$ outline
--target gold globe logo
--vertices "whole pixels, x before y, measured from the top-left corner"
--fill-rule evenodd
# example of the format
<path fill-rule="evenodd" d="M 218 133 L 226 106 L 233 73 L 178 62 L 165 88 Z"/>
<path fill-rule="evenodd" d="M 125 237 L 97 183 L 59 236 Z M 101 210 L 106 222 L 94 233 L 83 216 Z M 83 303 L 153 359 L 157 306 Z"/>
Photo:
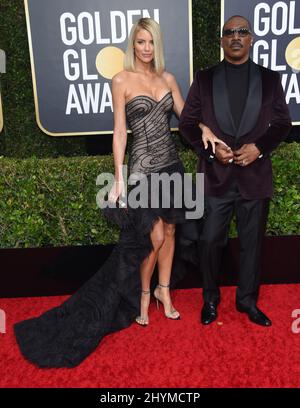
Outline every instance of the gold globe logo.
<path fill-rule="evenodd" d="M 297 37 L 290 42 L 286 50 L 285 57 L 288 64 L 292 69 L 296 71 L 300 71 L 300 37 Z"/>
<path fill-rule="evenodd" d="M 96 61 L 96 67 L 100 75 L 105 78 L 111 80 L 114 75 L 123 70 L 124 56 L 124 52 L 120 49 L 116 47 L 110 46 L 104 48 L 97 54 Z"/>

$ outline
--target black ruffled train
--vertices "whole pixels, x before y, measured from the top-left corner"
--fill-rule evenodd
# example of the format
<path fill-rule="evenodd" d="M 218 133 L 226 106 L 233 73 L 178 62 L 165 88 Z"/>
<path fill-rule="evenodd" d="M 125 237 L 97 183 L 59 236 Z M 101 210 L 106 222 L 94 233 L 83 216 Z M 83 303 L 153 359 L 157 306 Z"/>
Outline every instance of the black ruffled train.
<path fill-rule="evenodd" d="M 30 361 L 41 367 L 75 367 L 81 362 L 96 348 L 103 337 L 108 334 L 128 327 L 139 313 L 141 287 L 139 270 L 142 262 L 152 250 L 150 235 L 151 230 L 160 217 L 165 221 L 176 223 L 176 247 L 171 278 L 171 286 L 175 285 L 184 275 L 186 264 L 183 260 L 188 260 L 193 263 L 197 262 L 196 251 L 196 244 L 200 223 L 195 221 L 185 221 L 184 209 L 132 209 L 127 210 L 121 209 L 111 209 L 104 212 L 107 217 L 121 226 L 120 240 L 105 263 L 96 274 L 81 287 L 76 293 L 66 300 L 63 304 L 44 313 L 39 317 L 19 322 L 14 327 L 16 338 L 22 354 Z M 184 173 L 180 162 L 163 170 L 170 173 L 177 172 Z"/>

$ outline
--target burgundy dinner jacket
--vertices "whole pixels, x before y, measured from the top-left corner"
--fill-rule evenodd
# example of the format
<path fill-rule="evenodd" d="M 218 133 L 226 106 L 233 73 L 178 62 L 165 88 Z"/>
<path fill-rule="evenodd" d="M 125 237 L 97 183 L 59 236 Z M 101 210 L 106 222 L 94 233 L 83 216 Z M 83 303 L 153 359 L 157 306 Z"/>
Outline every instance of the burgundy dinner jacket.
<path fill-rule="evenodd" d="M 197 72 L 188 94 L 180 119 L 179 128 L 182 135 L 188 141 L 199 156 L 197 171 L 204 173 L 205 187 L 205 195 L 221 197 L 229 188 L 235 179 L 242 196 L 247 199 L 259 199 L 271 197 L 273 193 L 272 168 L 270 154 L 287 136 L 291 128 L 291 122 L 282 87 L 279 74 L 250 61 L 249 74 L 249 90 L 239 128 L 235 127 L 230 108 L 227 85 L 224 60 L 212 68 Z M 213 133 L 235 151 L 244 144 L 255 143 L 263 156 L 247 166 L 242 167 L 235 164 L 223 165 L 213 155 L 211 149 L 205 150 L 201 137 L 201 131 L 198 126 L 200 122 L 209 127 Z"/>

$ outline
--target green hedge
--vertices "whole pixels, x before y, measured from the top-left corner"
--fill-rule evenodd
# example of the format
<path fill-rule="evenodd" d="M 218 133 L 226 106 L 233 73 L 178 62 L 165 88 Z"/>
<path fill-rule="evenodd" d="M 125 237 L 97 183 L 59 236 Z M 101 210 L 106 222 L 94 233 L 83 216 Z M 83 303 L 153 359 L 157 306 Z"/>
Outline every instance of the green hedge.
<path fill-rule="evenodd" d="M 28 247 L 103 244 L 114 243 L 118 238 L 118 228 L 112 228 L 107 223 L 97 208 L 95 198 L 98 189 L 95 183 L 98 174 L 113 170 L 112 156 L 101 156 L 97 157 L 87 157 L 44 159 L 33 158 L 24 160 L 19 160 L 0 157 L 0 244 L 1 248 L 10 247 Z M 268 226 L 268 235 L 300 234 L 300 177 L 298 164 L 300 159 L 300 144 L 283 144 L 273 157 L 276 194 L 272 203 Z M 195 169 L 197 159 L 192 151 L 182 151 L 181 156 L 187 171 L 192 173 Z"/>
<path fill-rule="evenodd" d="M 5 124 L 5 131 L 0 134 L 0 154 L 7 157 L 26 158 L 34 156 L 41 158 L 65 156 L 79 156 L 86 155 L 85 137 L 61 137 L 57 138 L 48 136 L 41 132 L 36 124 L 35 118 L 30 65 L 24 7 L 23 0 L 0 0 L 0 48 L 5 50 L 7 54 L 7 74 L 3 75 L 1 79 Z M 194 69 L 217 63 L 219 54 L 219 46 L 218 34 L 220 15 L 220 0 L 193 0 L 194 49 Z"/>

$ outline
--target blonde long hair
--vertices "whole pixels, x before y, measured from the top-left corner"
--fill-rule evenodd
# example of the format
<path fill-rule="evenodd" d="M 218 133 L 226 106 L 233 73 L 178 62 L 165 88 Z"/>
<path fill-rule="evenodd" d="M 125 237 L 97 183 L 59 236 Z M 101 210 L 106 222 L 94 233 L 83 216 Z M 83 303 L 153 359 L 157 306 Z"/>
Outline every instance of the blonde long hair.
<path fill-rule="evenodd" d="M 164 56 L 162 35 L 159 24 L 154 20 L 150 18 L 141 18 L 134 24 L 130 32 L 127 48 L 124 61 L 124 69 L 128 71 L 135 71 L 135 63 L 134 42 L 137 34 L 141 29 L 145 29 L 152 35 L 154 47 L 154 52 L 153 67 L 156 73 L 161 74 L 165 69 L 165 63 Z"/>

